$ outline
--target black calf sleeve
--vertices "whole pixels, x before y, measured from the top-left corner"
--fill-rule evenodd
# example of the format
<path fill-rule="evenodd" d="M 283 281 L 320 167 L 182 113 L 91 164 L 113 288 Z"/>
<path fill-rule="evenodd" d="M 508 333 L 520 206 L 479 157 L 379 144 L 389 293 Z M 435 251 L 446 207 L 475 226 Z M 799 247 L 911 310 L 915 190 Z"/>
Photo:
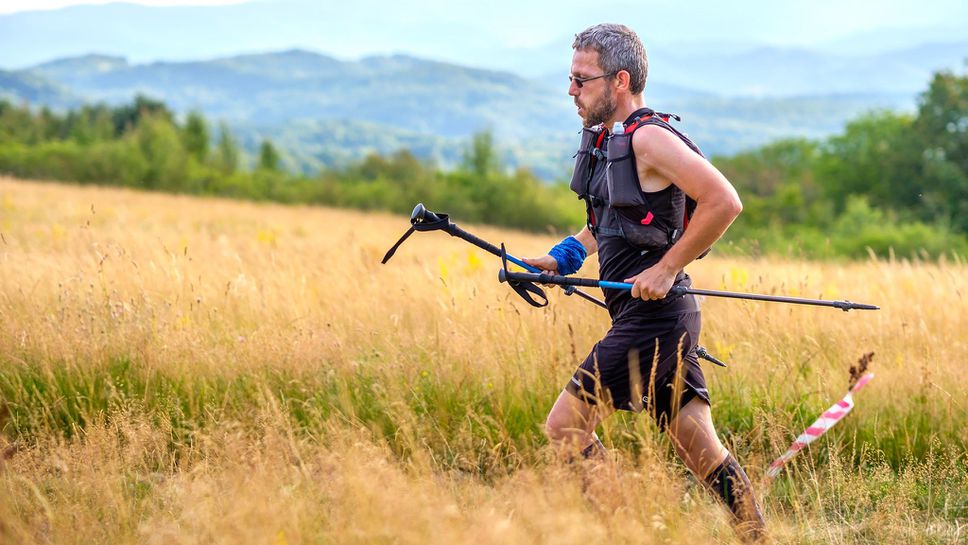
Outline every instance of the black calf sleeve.
<path fill-rule="evenodd" d="M 705 481 L 709 488 L 721 498 L 739 522 L 747 525 L 754 534 L 765 528 L 765 524 L 756 501 L 749 478 L 745 472 L 732 455 L 728 454 L 724 461 L 706 477 Z"/>
<path fill-rule="evenodd" d="M 592 436 L 593 442 L 587 447 L 581 451 L 581 456 L 585 459 L 600 457 L 605 455 L 606 450 L 603 444 L 597 435 L 593 433 Z"/>

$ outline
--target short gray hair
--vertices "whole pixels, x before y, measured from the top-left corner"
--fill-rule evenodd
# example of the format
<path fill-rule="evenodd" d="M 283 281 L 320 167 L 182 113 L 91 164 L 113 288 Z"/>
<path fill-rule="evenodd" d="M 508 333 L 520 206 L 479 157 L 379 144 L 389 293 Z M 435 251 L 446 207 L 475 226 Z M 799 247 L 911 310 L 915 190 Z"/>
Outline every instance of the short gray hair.
<path fill-rule="evenodd" d="M 644 90 L 648 73 L 648 60 L 644 46 L 634 31 L 624 25 L 603 23 L 588 28 L 576 35 L 572 46 L 573 50 L 593 50 L 599 52 L 599 64 L 605 73 L 616 73 L 621 70 L 627 71 L 630 75 L 630 90 L 632 94 L 639 94 Z"/>

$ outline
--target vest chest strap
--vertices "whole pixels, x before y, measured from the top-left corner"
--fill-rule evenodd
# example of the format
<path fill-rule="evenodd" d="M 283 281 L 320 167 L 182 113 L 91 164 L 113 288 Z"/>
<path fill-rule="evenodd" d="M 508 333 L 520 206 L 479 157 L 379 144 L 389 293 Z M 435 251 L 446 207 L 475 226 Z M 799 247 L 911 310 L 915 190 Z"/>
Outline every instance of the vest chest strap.
<path fill-rule="evenodd" d="M 596 236 L 601 235 L 608 236 L 623 237 L 624 233 L 619 229 L 615 229 L 604 227 L 598 226 L 590 227 L 590 231 Z"/>

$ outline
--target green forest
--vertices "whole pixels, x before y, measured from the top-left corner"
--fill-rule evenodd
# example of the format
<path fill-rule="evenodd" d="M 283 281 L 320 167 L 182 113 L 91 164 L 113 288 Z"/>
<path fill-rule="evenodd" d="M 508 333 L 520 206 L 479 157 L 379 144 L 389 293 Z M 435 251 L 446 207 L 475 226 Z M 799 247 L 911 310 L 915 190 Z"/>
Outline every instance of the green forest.
<path fill-rule="evenodd" d="M 537 231 L 573 232 L 584 223 L 584 207 L 563 181 L 546 183 L 524 168 L 511 172 L 501 162 L 491 133 L 478 133 L 466 146 L 460 166 L 447 172 L 403 149 L 390 155 L 373 155 L 344 167 L 325 169 L 310 177 L 283 170 L 281 152 L 270 140 L 263 141 L 257 158 L 246 158 L 226 125 L 215 126 L 197 112 L 180 118 L 164 103 L 141 96 L 123 106 L 91 105 L 61 113 L 0 100 L 0 173 L 18 177 L 114 185 L 162 191 L 409 213 L 415 202 L 425 202 L 430 209 L 445 211 L 461 222 L 477 222 Z M 968 77 L 943 72 L 935 74 L 913 114 L 875 111 L 850 121 L 841 133 L 822 140 L 786 139 L 732 156 L 711 159 L 739 191 L 745 210 L 715 250 L 719 252 L 792 255 L 812 258 L 886 256 L 911 257 L 968 256 Z"/>

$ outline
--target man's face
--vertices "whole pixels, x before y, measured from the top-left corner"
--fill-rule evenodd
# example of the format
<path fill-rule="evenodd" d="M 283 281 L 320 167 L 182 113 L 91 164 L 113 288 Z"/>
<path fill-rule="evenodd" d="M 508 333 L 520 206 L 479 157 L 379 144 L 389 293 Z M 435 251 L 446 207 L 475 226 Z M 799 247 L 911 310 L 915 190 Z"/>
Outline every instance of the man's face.
<path fill-rule="evenodd" d="M 611 89 L 612 79 L 607 77 L 589 81 L 579 87 L 577 81 L 571 81 L 569 88 L 569 95 L 574 97 L 574 101 L 578 109 L 577 113 L 582 118 L 584 127 L 591 127 L 607 121 L 615 114 L 616 106 Z M 584 78 L 602 75 L 603 71 L 598 63 L 599 53 L 593 50 L 575 50 L 571 67 L 571 76 Z"/>

